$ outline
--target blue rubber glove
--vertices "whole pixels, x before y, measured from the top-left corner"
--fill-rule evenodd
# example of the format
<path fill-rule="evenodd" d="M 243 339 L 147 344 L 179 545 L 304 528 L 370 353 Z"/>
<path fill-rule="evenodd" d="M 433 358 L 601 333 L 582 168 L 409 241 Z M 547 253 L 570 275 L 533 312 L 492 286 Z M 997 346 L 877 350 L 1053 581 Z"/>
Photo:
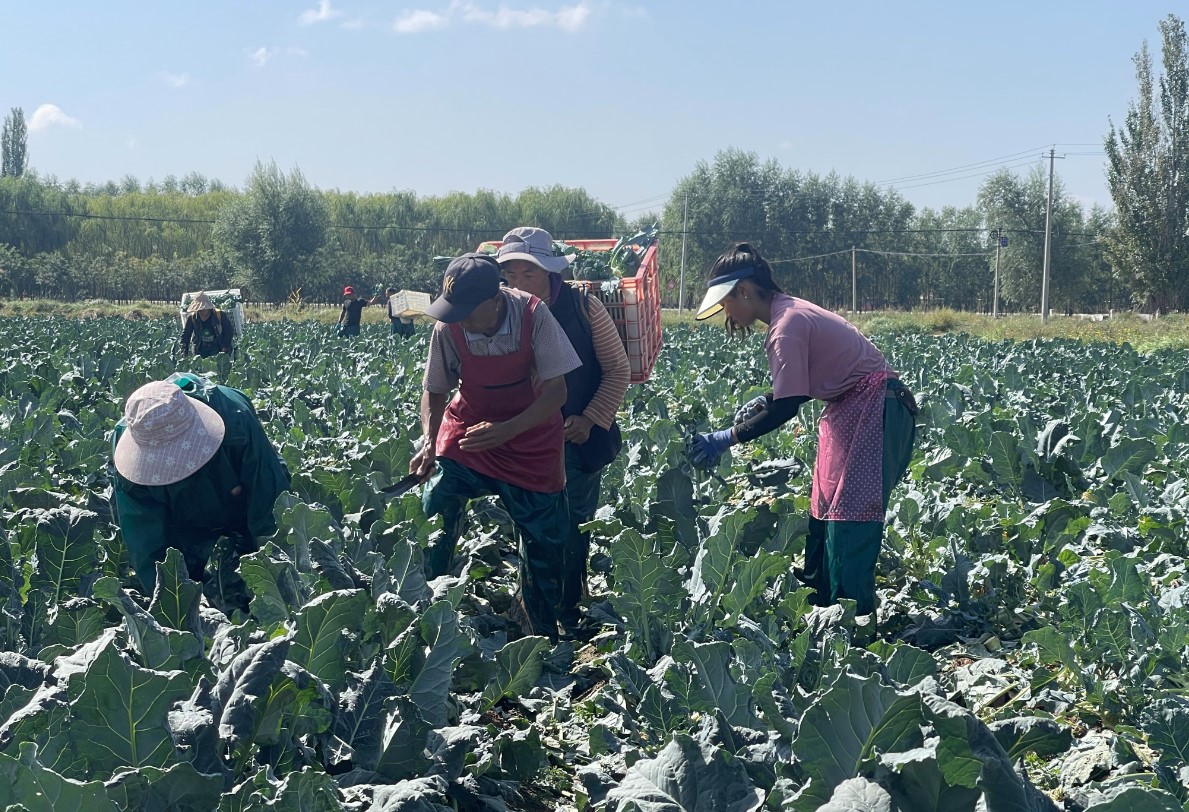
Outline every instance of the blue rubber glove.
<path fill-rule="evenodd" d="M 732 429 L 727 429 L 711 433 L 696 435 L 691 443 L 690 454 L 691 460 L 695 466 L 706 468 L 713 467 L 718 461 L 722 454 L 737 442 Z"/>

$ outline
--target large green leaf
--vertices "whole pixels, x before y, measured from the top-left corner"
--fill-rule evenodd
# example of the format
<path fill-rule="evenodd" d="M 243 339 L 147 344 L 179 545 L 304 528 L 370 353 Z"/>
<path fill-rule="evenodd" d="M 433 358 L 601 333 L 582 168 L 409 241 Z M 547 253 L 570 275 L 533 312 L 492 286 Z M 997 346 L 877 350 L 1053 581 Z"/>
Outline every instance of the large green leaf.
<path fill-rule="evenodd" d="M 677 621 L 684 592 L 679 571 L 684 559 L 684 549 L 676 545 L 667 555 L 656 548 L 655 537 L 643 535 L 631 528 L 622 528 L 611 543 L 610 555 L 614 563 L 615 588 L 611 596 L 612 605 L 623 619 L 632 638 L 642 650 L 640 658 L 651 662 L 669 649 L 673 625 Z"/>
<path fill-rule="evenodd" d="M 411 685 L 410 694 L 422 717 L 434 726 L 446 725 L 446 701 L 452 685 L 454 667 L 460 659 L 472 650 L 471 640 L 459 629 L 457 613 L 448 601 L 440 601 L 431 605 L 422 617 L 419 626 L 421 638 L 427 649 L 426 660 Z"/>
<path fill-rule="evenodd" d="M 994 431 L 991 436 L 987 451 L 990 457 L 992 470 L 997 479 L 1013 487 L 1017 487 L 1021 477 L 1022 469 L 1020 442 L 1014 434 L 1006 431 Z"/>
<path fill-rule="evenodd" d="M 749 687 L 738 682 L 731 673 L 732 652 L 729 643 L 720 641 L 690 644 L 684 641 L 678 641 L 673 644 L 672 655 L 676 661 L 690 666 L 696 671 L 700 688 L 700 701 L 691 707 L 695 710 L 712 713 L 716 710 L 720 710 L 730 723 L 735 725 L 748 726 L 755 724 L 755 717 L 750 708 L 751 694 Z"/>
<path fill-rule="evenodd" d="M 981 794 L 972 787 L 952 785 L 946 781 L 938 760 L 938 739 L 929 739 L 924 746 L 900 752 L 883 755 L 880 760 L 881 769 L 891 774 L 881 777 L 886 785 L 890 787 L 893 801 L 899 808 L 916 812 L 950 812 L 954 810 L 974 810 Z"/>
<path fill-rule="evenodd" d="M 847 671 L 807 709 L 801 720 L 793 751 L 811 781 L 808 789 L 797 797 L 791 808 L 799 811 L 811 812 L 829 800 L 835 788 L 846 779 L 863 776 L 872 769 L 880 754 L 917 748 L 923 743 L 921 701 L 917 694 L 900 694 L 894 689 L 882 685 L 877 677 L 861 677 Z"/>
<path fill-rule="evenodd" d="M 702 541 L 695 559 L 691 575 L 690 597 L 696 602 L 714 602 L 726 590 L 736 558 L 740 554 L 741 540 L 749 524 L 755 520 L 757 513 L 753 510 L 740 511 L 730 506 L 724 506 L 709 522 L 708 534 Z"/>
<path fill-rule="evenodd" d="M 1013 763 L 1031 752 L 1042 758 L 1049 758 L 1063 753 L 1069 749 L 1072 744 L 1072 734 L 1068 727 L 1063 726 L 1053 720 L 1037 717 L 1019 717 L 992 722 L 988 725 L 997 740 Z"/>
<path fill-rule="evenodd" d="M 6 806 L 20 804 L 22 809 L 61 812 L 116 812 L 119 808 L 108 798 L 103 782 L 96 780 L 83 782 L 65 778 L 46 767 L 38 759 L 36 745 L 27 742 L 20 745 L 18 758 L 0 752 L 0 803 Z"/>
<path fill-rule="evenodd" d="M 145 667 L 158 670 L 188 669 L 188 663 L 203 655 L 203 643 L 192 632 L 179 630 L 161 625 L 148 611 L 140 607 L 124 589 L 120 588 L 118 579 L 107 575 L 94 584 L 93 593 L 95 598 L 108 604 L 122 613 L 125 619 L 125 629 L 131 642 Z"/>
<path fill-rule="evenodd" d="M 527 636 L 511 642 L 501 648 L 496 654 L 495 668 L 491 678 L 484 690 L 480 702 L 481 711 L 488 711 L 503 698 L 514 698 L 522 695 L 532 688 L 541 674 L 544 653 L 550 648 L 548 638 L 537 636 Z"/>
<path fill-rule="evenodd" d="M 746 612 L 751 603 L 763 592 L 769 581 L 791 570 L 791 560 L 787 556 L 768 552 L 761 550 L 754 556 L 735 563 L 729 591 L 723 596 L 721 605 L 728 619 L 733 621 Z"/>
<path fill-rule="evenodd" d="M 656 479 L 656 502 L 654 508 L 654 516 L 666 517 L 671 520 L 675 541 L 687 549 L 693 550 L 698 543 L 697 512 L 693 499 L 693 486 L 688 474 L 678 467 L 674 467 L 667 470 Z"/>
<path fill-rule="evenodd" d="M 754 812 L 762 807 L 764 793 L 753 785 L 742 763 L 729 757 L 722 749 L 706 743 L 700 743 L 688 735 L 676 733 L 672 740 L 655 758 L 638 761 L 628 771 L 619 785 L 608 793 L 609 807 L 617 812 L 636 810 L 642 812 Z"/>
<path fill-rule="evenodd" d="M 1099 461 L 1107 480 L 1112 480 L 1124 472 L 1142 475 L 1147 465 L 1158 458 L 1159 454 L 1152 441 L 1142 437 L 1126 437 L 1107 451 Z"/>
<path fill-rule="evenodd" d="M 35 548 L 39 563 L 31 584 L 38 592 L 38 600 L 54 606 L 77 593 L 81 581 L 88 576 L 93 576 L 97 568 L 95 537 L 98 525 L 98 516 L 94 512 L 70 506 L 64 506 L 35 512 Z"/>
<path fill-rule="evenodd" d="M 933 695 L 926 694 L 921 697 L 927 718 L 940 738 L 937 748 L 937 762 L 946 781 L 950 786 L 976 788 L 982 791 L 990 812 L 1001 810 L 1029 810 L 1032 805 L 1028 791 L 1005 751 L 988 727 L 966 709 Z"/>
<path fill-rule="evenodd" d="M 151 767 L 143 767 L 138 770 L 118 773 L 106 784 L 107 795 L 125 809 L 134 809 L 140 812 L 209 812 L 217 807 L 224 788 L 222 775 L 212 775 L 199 773 L 191 763 L 183 762 L 164 770 Z"/>
<path fill-rule="evenodd" d="M 397 694 L 397 687 L 390 679 L 381 664 L 377 662 L 361 674 L 351 673 L 347 675 L 347 688 L 342 695 L 340 709 L 335 722 L 335 734 L 352 748 L 352 762 L 354 766 L 374 771 L 382 750 L 382 740 L 386 718 L 385 708 L 388 700 Z"/>
<path fill-rule="evenodd" d="M 1183 807 L 1172 794 L 1161 789 L 1130 784 L 1121 786 L 1109 787 L 1104 790 L 1091 793 L 1088 804 L 1084 808 L 1084 812 L 1183 812 Z"/>
<path fill-rule="evenodd" d="M 173 547 L 166 550 L 165 561 L 156 563 L 156 578 L 152 601 L 148 610 L 162 626 L 184 631 L 199 633 L 198 609 L 202 592 L 201 585 L 190 578 L 181 552 Z"/>
<path fill-rule="evenodd" d="M 286 621 L 301 606 L 305 592 L 297 569 L 287 555 L 272 542 L 268 542 L 257 552 L 242 556 L 239 563 L 240 574 L 252 594 L 250 605 L 251 614 L 265 627 Z"/>
<path fill-rule="evenodd" d="M 1159 752 L 1160 763 L 1176 768 L 1189 764 L 1189 703 L 1177 698 L 1163 698 L 1157 700 L 1144 709 L 1142 717 L 1142 728 L 1148 735 L 1148 744 Z"/>
<path fill-rule="evenodd" d="M 279 533 L 277 537 L 283 539 L 282 545 L 300 570 L 307 571 L 311 565 L 309 553 L 310 540 L 317 538 L 324 541 L 338 538 L 334 518 L 329 511 L 311 506 L 283 494 L 278 500 L 276 511 L 280 513 L 278 524 Z M 291 500 L 289 504 L 285 504 L 287 499 Z"/>
<path fill-rule="evenodd" d="M 72 726 L 79 751 L 95 770 L 109 773 L 121 766 L 139 767 L 144 766 L 167 767 L 177 760 L 166 726 L 166 716 L 173 703 L 183 699 L 191 692 L 187 675 L 181 671 L 161 672 L 139 667 L 117 648 L 114 638 L 107 637 L 99 648 L 91 652 L 84 668 L 69 675 L 67 684 L 71 703 Z"/>
<path fill-rule="evenodd" d="M 426 742 L 432 727 L 421 715 L 413 702 L 401 696 L 393 702 L 391 712 L 384 729 L 379 756 L 374 769 L 388 780 L 393 781 L 424 775 L 430 762 L 426 756 Z"/>
<path fill-rule="evenodd" d="M 396 592 L 408 605 L 414 605 L 429 598 L 433 595 L 424 575 L 424 559 L 420 546 L 415 539 L 405 538 L 403 534 L 393 542 L 393 552 L 387 563 L 391 579 L 390 590 Z M 393 528 L 391 532 L 396 533 L 398 528 Z"/>
<path fill-rule="evenodd" d="M 253 742 L 266 704 L 272 695 L 274 684 L 278 678 L 291 646 L 290 637 L 280 637 L 261 643 L 252 645 L 236 656 L 220 675 L 211 693 L 210 703 L 213 708 L 213 718 L 217 719 L 220 746 L 241 754 L 249 748 Z"/>
<path fill-rule="evenodd" d="M 297 614 L 295 632 L 289 658 L 325 682 L 334 693 L 340 693 L 345 686 L 345 675 L 351 664 L 349 640 L 362 626 L 361 619 L 369 604 L 367 594 L 361 590 L 340 590 L 320 595 L 302 608 Z"/>

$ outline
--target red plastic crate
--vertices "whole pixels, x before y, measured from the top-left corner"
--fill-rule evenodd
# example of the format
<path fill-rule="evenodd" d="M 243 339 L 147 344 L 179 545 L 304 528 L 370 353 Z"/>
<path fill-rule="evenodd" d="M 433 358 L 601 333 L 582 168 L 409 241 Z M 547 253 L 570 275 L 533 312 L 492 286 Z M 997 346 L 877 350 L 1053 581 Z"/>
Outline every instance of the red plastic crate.
<path fill-rule="evenodd" d="M 635 276 L 609 280 L 570 281 L 572 285 L 596 295 L 605 306 L 623 341 L 631 370 L 630 383 L 641 383 L 648 380 L 658 358 L 662 341 L 657 253 L 658 245 L 655 241 L 645 250 Z M 615 239 L 564 240 L 580 250 L 595 251 L 608 251 L 617 243 Z M 497 250 L 502 242 L 491 241 L 480 244 L 478 251 Z"/>

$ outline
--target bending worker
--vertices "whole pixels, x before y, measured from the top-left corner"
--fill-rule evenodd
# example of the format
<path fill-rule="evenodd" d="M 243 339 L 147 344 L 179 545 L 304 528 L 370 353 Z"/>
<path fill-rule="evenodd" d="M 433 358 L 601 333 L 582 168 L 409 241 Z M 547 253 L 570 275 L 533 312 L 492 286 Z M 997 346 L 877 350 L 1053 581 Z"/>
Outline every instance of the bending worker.
<path fill-rule="evenodd" d="M 117 520 L 136 576 L 150 594 L 155 584 L 155 563 L 163 560 L 168 547 L 178 548 L 183 554 L 191 579 L 203 580 L 205 566 L 220 536 L 236 537 L 238 553 L 257 549 L 256 539 L 277 532 L 272 509 L 279 494 L 289 488 L 290 478 L 287 468 L 267 438 L 247 396 L 234 388 L 212 384 L 196 375 L 175 373 L 168 380 L 147 383 L 127 399 L 123 418 L 116 424 L 113 441 L 113 486 Z"/>
<path fill-rule="evenodd" d="M 426 314 L 438 320 L 431 337 L 421 402 L 421 421 L 425 443 L 410 461 L 410 472 L 430 479 L 422 498 L 426 515 L 443 515 L 443 531 L 427 551 L 427 571 L 431 578 L 447 573 L 470 499 L 487 494 L 497 494 L 519 532 L 520 599 L 529 632 L 558 639 L 558 619 L 570 608 L 562 590 L 563 550 L 569 527 L 565 488 L 562 406 L 566 400 L 566 374 L 580 365 L 579 358 L 549 309 L 535 296 L 501 287 L 499 266 L 492 256 L 467 253 L 453 260 L 445 272 L 442 295 L 429 306 Z"/>
<path fill-rule="evenodd" d="M 857 601 L 856 614 L 869 615 L 876 611 L 875 571 L 883 532 L 883 522 L 891 490 L 903 475 L 912 455 L 917 407 L 913 396 L 890 367 L 880 350 L 847 320 L 808 301 L 786 295 L 774 281 L 769 263 L 749 243 L 735 243 L 712 266 L 707 292 L 695 317 L 700 321 L 724 310 L 731 334 L 744 334 L 758 321 L 767 325 L 765 345 L 774 391 L 741 407 L 732 427 L 694 438 L 692 459 L 697 464 L 711 467 L 730 446 L 756 439 L 794 418 L 800 405 L 814 398 L 828 403 L 820 419 L 803 578 L 814 591 L 813 602 L 822 607 L 847 597 Z"/>

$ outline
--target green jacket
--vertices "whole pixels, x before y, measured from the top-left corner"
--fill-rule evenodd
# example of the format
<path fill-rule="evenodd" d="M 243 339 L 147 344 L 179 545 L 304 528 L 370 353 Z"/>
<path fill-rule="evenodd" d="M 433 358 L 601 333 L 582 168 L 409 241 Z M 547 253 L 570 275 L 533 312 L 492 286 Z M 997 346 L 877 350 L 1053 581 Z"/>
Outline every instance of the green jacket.
<path fill-rule="evenodd" d="M 225 438 L 213 458 L 195 473 L 176 483 L 163 486 L 143 486 L 128 481 L 111 467 L 118 524 L 137 577 L 150 593 L 155 583 L 155 562 L 163 560 L 167 547 L 176 547 L 183 553 L 192 577 L 200 577 L 217 539 L 224 535 L 240 535 L 254 550 L 256 537 L 270 536 L 277 531 L 272 511 L 276 497 L 290 486 L 290 473 L 265 434 L 248 397 L 238 390 L 199 380 L 186 394 L 207 403 L 225 420 Z M 125 427 L 123 419 L 115 427 L 112 447 L 113 451 Z"/>

